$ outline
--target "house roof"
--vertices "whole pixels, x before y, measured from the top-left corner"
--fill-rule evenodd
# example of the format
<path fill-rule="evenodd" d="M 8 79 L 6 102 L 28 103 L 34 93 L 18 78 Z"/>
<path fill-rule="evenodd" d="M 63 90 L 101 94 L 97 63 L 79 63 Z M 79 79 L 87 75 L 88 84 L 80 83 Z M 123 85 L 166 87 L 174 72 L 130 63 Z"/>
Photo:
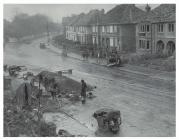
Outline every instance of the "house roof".
<path fill-rule="evenodd" d="M 137 23 L 138 19 L 140 19 L 141 15 L 143 15 L 145 12 L 142 10 L 138 8 L 133 4 L 120 4 L 122 5 L 117 5 L 116 7 L 112 9 L 108 12 L 106 14 L 102 19 L 101 25 L 102 24 L 113 24 L 111 23 L 118 24 L 124 24 Z"/>
<path fill-rule="evenodd" d="M 100 20 L 100 18 L 104 13 L 104 12 L 102 9 L 101 11 L 97 10 L 91 10 L 89 13 L 85 14 L 78 19 L 77 22 L 76 22 L 73 24 L 78 26 L 81 25 L 90 25 L 95 24 L 99 21 L 97 20 Z"/>
<path fill-rule="evenodd" d="M 70 17 L 64 17 L 62 21 L 63 25 L 73 25 L 78 26 L 83 25 L 81 26 L 85 25 L 88 25 L 95 24 L 99 21 L 97 20 L 101 20 L 98 18 L 100 17 L 104 14 L 104 10 L 101 10 L 101 11 L 94 9 L 96 10 L 91 10 L 90 12 L 86 14 L 82 13 L 78 15 L 74 15 Z"/>
<path fill-rule="evenodd" d="M 153 22 L 165 22 L 176 21 L 176 5 L 174 4 L 161 4 L 161 5 L 157 7 L 152 11 L 156 14 L 155 15 L 153 18 Z"/>
<path fill-rule="evenodd" d="M 66 26 L 71 25 L 78 21 L 79 19 L 83 14 L 83 13 L 79 15 L 73 15 L 70 17 L 63 17 L 62 22 L 62 24 Z"/>
<path fill-rule="evenodd" d="M 177 20 L 175 19 L 176 17 L 176 10 L 175 6 L 176 8 L 175 4 L 161 4 L 161 5 L 152 10 L 148 12 L 144 12 L 146 13 L 142 16 L 141 17 L 139 21 L 140 22 L 145 22 L 145 21 L 153 23 L 160 22 L 169 22 Z"/>
<path fill-rule="evenodd" d="M 98 11 L 100 10 L 91 10 L 89 13 L 85 14 L 83 13 L 79 15 L 74 15 L 70 17 L 65 17 L 63 20 L 64 25 L 77 25 L 75 26 L 85 25 L 102 24 L 129 24 L 134 23 L 145 22 L 145 21 L 154 23 L 159 22 L 167 22 L 176 21 L 176 5 L 174 4 L 162 4 L 154 9 L 148 12 L 146 12 L 138 8 L 133 4 L 120 4 L 122 5 L 118 5 L 105 14 L 104 15 L 104 10 Z"/>

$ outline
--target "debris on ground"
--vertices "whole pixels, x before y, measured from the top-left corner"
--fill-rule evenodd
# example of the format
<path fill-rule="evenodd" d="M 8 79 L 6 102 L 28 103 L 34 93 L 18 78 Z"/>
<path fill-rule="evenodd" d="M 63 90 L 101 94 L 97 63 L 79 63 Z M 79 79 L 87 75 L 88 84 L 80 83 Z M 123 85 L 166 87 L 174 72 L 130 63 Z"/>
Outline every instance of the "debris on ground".
<path fill-rule="evenodd" d="M 43 119 L 43 113 L 48 112 L 59 112 L 62 106 L 66 104 L 70 104 L 75 102 L 80 101 L 81 83 L 64 76 L 57 73 L 50 72 L 46 71 L 43 71 L 36 76 L 30 72 L 26 72 L 23 76 L 25 77 L 20 81 L 26 80 L 18 88 L 17 85 L 14 93 L 11 89 L 12 87 L 11 82 L 13 79 L 17 79 L 16 77 L 12 79 L 12 75 L 4 77 L 4 81 L 6 85 L 4 92 L 4 137 L 27 137 L 29 136 L 54 137 L 58 136 L 63 137 L 69 137 L 76 136 L 71 134 L 64 130 L 60 130 L 56 135 L 56 125 L 52 123 L 46 123 Z M 49 90 L 52 86 L 52 84 L 56 84 L 58 89 L 54 98 L 49 94 Z M 91 91 L 93 88 L 90 86 L 88 86 L 89 95 L 87 96 L 91 99 L 93 95 Z M 18 66 L 19 70 L 15 69 L 14 71 L 20 72 L 21 70 Z M 39 85 L 39 79 L 41 76 L 40 83 Z M 32 78 L 28 81 L 30 76 Z M 12 69 L 12 67 L 9 68 Z"/>
<path fill-rule="evenodd" d="M 13 66 L 8 66 L 10 67 L 6 66 L 6 71 L 8 69 L 10 77 L 11 76 L 15 76 L 16 77 L 19 73 L 19 72 L 27 70 L 28 69 L 24 66 L 23 66 L 11 65 Z"/>

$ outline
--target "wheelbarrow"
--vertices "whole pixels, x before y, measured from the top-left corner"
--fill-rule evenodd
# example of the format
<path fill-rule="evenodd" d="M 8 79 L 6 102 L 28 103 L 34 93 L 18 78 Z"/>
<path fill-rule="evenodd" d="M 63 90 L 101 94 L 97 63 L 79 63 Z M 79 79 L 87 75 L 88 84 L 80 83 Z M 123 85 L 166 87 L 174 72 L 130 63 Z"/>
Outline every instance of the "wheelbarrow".
<path fill-rule="evenodd" d="M 102 108 L 104 109 L 96 110 L 98 111 L 94 112 L 93 117 L 97 120 L 98 124 L 99 130 L 104 132 L 109 131 L 115 134 L 119 131 L 121 123 L 121 115 L 120 111 L 106 108 Z"/>

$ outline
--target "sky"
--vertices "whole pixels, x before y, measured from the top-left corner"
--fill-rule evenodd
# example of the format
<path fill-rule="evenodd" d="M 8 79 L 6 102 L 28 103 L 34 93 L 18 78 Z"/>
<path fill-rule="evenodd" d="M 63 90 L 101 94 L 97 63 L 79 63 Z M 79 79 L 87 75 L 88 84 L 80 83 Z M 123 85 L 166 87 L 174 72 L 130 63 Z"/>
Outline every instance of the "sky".
<path fill-rule="evenodd" d="M 117 5 L 113 4 L 4 4 L 3 12 L 4 18 L 11 21 L 16 14 L 22 13 L 26 13 L 30 15 L 38 14 L 42 14 L 47 16 L 55 22 L 61 23 L 62 17 L 70 16 L 73 14 L 79 14 L 83 12 L 86 13 L 93 9 L 100 9 L 98 10 L 104 9 L 105 11 L 106 12 L 115 7 Z M 137 4 L 136 6 L 143 9 L 146 6 L 143 4 Z M 152 5 L 149 5 L 153 8 L 154 8 L 158 5 L 156 4 Z"/>

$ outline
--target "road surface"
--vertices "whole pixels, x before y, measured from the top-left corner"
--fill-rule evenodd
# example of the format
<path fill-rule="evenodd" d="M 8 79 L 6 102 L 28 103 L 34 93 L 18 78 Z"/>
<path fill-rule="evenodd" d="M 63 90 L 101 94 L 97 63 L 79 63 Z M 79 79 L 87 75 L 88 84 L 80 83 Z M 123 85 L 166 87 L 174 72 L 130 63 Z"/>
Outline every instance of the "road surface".
<path fill-rule="evenodd" d="M 75 120 L 61 113 L 46 113 L 44 117 L 46 121 L 52 121 L 56 124 L 58 129 L 65 129 L 71 133 L 76 135 L 95 136 L 119 136 L 123 137 L 127 136 L 175 136 L 175 127 L 176 123 L 175 118 L 175 81 L 163 80 L 159 78 L 155 78 L 145 75 L 122 70 L 119 68 L 109 68 L 92 64 L 79 60 L 61 56 L 61 54 L 47 49 L 43 50 L 39 48 L 40 39 L 38 39 L 29 44 L 8 44 L 4 50 L 4 64 L 26 65 L 28 69 L 36 73 L 37 73 L 43 70 L 47 70 L 54 71 L 66 69 L 73 69 L 73 74 L 68 76 L 78 81 L 84 79 L 89 84 L 97 87 L 94 92 L 97 97 L 91 100 L 87 100 L 85 105 L 78 103 L 63 107 L 64 111 L 72 115 Z M 122 115 L 122 124 L 120 128 L 120 132 L 116 135 L 100 133 L 97 130 L 97 122 L 92 116 L 95 110 L 105 107 L 120 110 Z"/>

